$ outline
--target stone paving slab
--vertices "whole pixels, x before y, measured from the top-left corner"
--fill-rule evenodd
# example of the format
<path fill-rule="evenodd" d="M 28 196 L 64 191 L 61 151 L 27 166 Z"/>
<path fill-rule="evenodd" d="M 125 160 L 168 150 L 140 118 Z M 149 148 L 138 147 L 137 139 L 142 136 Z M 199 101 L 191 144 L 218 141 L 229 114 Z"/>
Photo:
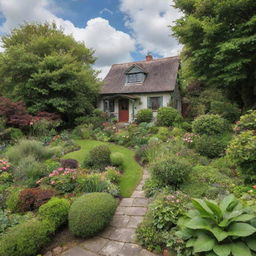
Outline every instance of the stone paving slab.
<path fill-rule="evenodd" d="M 122 247 L 123 249 L 124 244 L 123 242 L 109 241 L 109 242 L 99 253 L 99 255 L 110 256 L 118 256 L 120 251 L 121 251 Z"/>
<path fill-rule="evenodd" d="M 130 198 L 126 198 L 122 199 L 109 226 L 101 233 L 96 237 L 85 241 L 79 245 L 63 253 L 62 252 L 62 256 L 156 256 L 157 254 L 152 253 L 144 249 L 140 246 L 136 244 L 136 228 L 143 220 L 144 215 L 146 214 L 149 201 L 145 196 L 143 189 L 144 182 L 149 176 L 148 172 L 144 169 L 144 174 L 142 179 L 140 183 Z"/>

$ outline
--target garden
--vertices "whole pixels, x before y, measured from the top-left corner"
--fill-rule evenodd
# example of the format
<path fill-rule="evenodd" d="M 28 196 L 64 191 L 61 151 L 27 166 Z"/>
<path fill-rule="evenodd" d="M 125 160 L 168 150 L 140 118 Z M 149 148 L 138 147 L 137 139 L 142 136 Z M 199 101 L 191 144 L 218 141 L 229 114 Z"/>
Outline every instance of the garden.
<path fill-rule="evenodd" d="M 170 107 L 159 108 L 156 122 L 152 122 L 152 111 L 142 109 L 137 116 L 136 123 L 120 128 L 116 121 L 106 116 L 103 112 L 96 110 L 73 129 L 60 129 L 60 120 L 45 113 L 40 115 L 31 124 L 13 128 L 8 123 L 7 112 L 1 122 L 0 196 L 1 214 L 0 255 L 32 256 L 44 251 L 54 237 L 66 229 L 75 237 L 88 238 L 96 235 L 108 225 L 121 198 L 130 196 L 141 179 L 143 167 L 149 169 L 151 176 L 146 182 L 143 189 L 151 202 L 144 220 L 137 229 L 137 242 L 147 249 L 159 253 L 164 252 L 174 253 L 178 256 L 189 255 L 241 256 L 254 255 L 255 250 L 256 216 L 255 200 L 256 196 L 255 176 L 256 142 L 256 111 L 250 111 L 242 116 L 235 122 L 225 119 L 222 114 L 208 113 L 197 117 L 191 121 L 184 119 L 177 110 Z"/>

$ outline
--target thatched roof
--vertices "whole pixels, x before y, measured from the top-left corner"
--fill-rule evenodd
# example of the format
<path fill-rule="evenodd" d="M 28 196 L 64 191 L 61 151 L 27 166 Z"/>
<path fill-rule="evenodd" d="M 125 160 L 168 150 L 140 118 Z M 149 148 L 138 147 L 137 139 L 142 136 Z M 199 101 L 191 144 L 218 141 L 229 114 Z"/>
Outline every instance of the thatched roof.
<path fill-rule="evenodd" d="M 179 66 L 179 57 L 169 57 L 167 58 L 157 59 L 149 61 L 131 62 L 132 63 L 116 64 L 112 65 L 111 69 L 104 80 L 104 83 L 100 94 L 118 94 L 141 93 L 164 92 L 173 91 L 175 88 Z M 145 81 L 141 84 L 137 83 L 131 84 L 126 84 L 126 72 L 134 66 L 138 66 L 146 73 L 146 77 Z"/>

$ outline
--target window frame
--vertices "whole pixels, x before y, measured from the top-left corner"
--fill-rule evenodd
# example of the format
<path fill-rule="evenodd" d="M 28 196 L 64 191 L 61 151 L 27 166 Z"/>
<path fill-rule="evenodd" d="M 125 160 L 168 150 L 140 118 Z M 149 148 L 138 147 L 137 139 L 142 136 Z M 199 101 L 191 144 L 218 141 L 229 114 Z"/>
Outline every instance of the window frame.
<path fill-rule="evenodd" d="M 152 110 L 153 111 L 158 111 L 159 108 L 163 107 L 163 96 L 149 96 L 148 99 L 148 108 Z M 158 99 L 158 106 L 157 106 L 153 108 L 152 99 Z"/>
<path fill-rule="evenodd" d="M 115 111 L 115 101 L 114 99 L 110 99 L 108 100 L 104 100 L 103 106 L 104 110 L 104 112 L 114 113 Z"/>

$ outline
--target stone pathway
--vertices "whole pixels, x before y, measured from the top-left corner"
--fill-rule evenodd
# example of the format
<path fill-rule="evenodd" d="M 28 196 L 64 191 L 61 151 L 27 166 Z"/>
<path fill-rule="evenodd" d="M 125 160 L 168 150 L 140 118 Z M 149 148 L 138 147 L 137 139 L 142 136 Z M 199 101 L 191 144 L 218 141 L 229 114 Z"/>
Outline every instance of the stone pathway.
<path fill-rule="evenodd" d="M 135 237 L 135 231 L 139 223 L 141 223 L 145 214 L 147 210 L 148 200 L 145 196 L 144 191 L 142 190 L 145 180 L 149 175 L 147 171 L 144 171 L 143 177 L 140 183 L 130 198 L 126 198 L 122 199 L 118 207 L 111 223 L 109 227 L 105 229 L 102 233 L 95 237 L 91 239 L 87 240 L 79 245 L 63 253 L 62 252 L 62 256 L 154 256 L 156 255 L 144 249 L 140 246 L 136 244 Z"/>

